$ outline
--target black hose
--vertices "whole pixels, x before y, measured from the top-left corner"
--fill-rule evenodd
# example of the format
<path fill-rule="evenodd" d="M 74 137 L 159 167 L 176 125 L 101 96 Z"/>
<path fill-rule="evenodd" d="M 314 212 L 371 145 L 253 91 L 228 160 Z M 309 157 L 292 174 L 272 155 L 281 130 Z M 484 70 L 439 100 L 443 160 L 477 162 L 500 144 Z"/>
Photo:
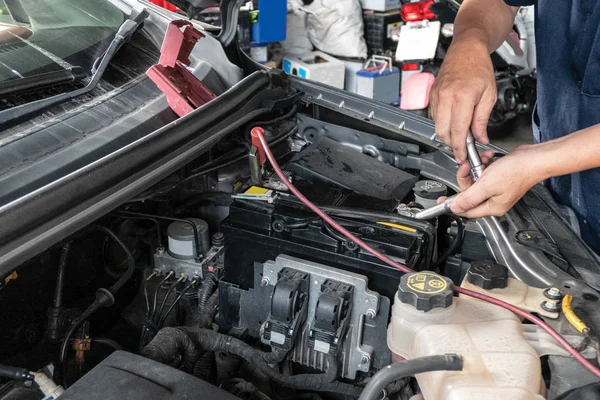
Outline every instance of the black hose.
<path fill-rule="evenodd" d="M 218 280 L 216 276 L 211 273 L 206 276 L 203 281 L 198 290 L 198 306 L 197 308 L 199 316 L 203 314 L 206 307 L 206 304 L 209 298 L 213 293 L 216 289 L 218 284 Z"/>
<path fill-rule="evenodd" d="M 420 373 L 435 371 L 460 371 L 463 367 L 463 361 L 462 356 L 455 354 L 440 355 L 417 358 L 398 362 L 390 365 L 377 372 L 371 379 L 360 396 L 358 400 L 376 400 L 380 398 L 382 393 L 386 386 L 392 382 L 401 378 L 414 375 Z"/>
<path fill-rule="evenodd" d="M 92 343 L 98 343 L 110 347 L 116 351 L 121 350 L 122 350 L 122 346 L 121 346 L 115 341 L 111 339 L 102 337 L 96 337 L 91 339 Z"/>
<path fill-rule="evenodd" d="M 60 349 L 59 360 L 63 367 L 62 380 L 64 388 L 68 387 L 66 378 L 67 366 L 66 358 L 67 350 L 71 337 L 77 328 L 96 311 L 103 307 L 108 307 L 113 305 L 115 301 L 114 296 L 117 291 L 121 289 L 124 285 L 132 276 L 135 270 L 135 261 L 132 254 L 127 247 L 118 237 L 115 233 L 105 226 L 99 225 L 90 225 L 85 231 L 99 231 L 104 233 L 110 238 L 114 240 L 124 251 L 128 259 L 128 267 L 124 274 L 111 286 L 107 289 L 103 288 L 99 288 L 96 292 L 96 297 L 94 301 L 71 325 L 65 335 Z"/>
<path fill-rule="evenodd" d="M 113 231 L 106 227 L 101 225 L 92 225 L 85 230 L 93 230 L 102 232 L 106 235 L 122 248 L 127 257 L 128 261 L 128 267 L 121 277 L 107 290 L 113 295 L 120 290 L 123 286 L 132 276 L 135 270 L 135 262 L 134 258 L 132 254 L 124 243 Z"/>
<path fill-rule="evenodd" d="M 228 392 L 241 399 L 264 400 L 271 400 L 271 398 L 262 392 L 253 384 L 240 378 L 233 378 L 221 385 L 222 389 Z"/>
<path fill-rule="evenodd" d="M 213 352 L 205 352 L 201 355 L 200 355 L 194 366 L 193 371 L 193 375 L 205 381 L 209 382 L 213 382 L 215 378 L 215 356 Z"/>
<path fill-rule="evenodd" d="M 177 354 L 176 350 L 182 349 L 188 351 L 181 356 L 188 359 L 192 353 L 188 343 L 194 343 L 200 350 L 218 352 L 222 351 L 236 355 L 244 359 L 262 373 L 279 385 L 300 390 L 329 392 L 358 397 L 361 389 L 352 385 L 335 381 L 337 373 L 337 362 L 332 355 L 327 355 L 328 367 L 324 374 L 305 374 L 290 376 L 284 376 L 270 367 L 265 360 L 265 353 L 252 347 L 239 339 L 208 329 L 196 328 L 192 329 L 184 327 L 178 328 L 167 327 L 161 330 L 147 347 L 143 348 L 142 355 L 160 362 L 169 363 Z"/>
<path fill-rule="evenodd" d="M 9 379 L 22 381 L 33 380 L 34 376 L 30 372 L 28 369 L 16 367 L 5 365 L 0 365 L 0 378 L 5 378 Z"/>
<path fill-rule="evenodd" d="M 58 308 L 62 307 L 65 278 L 66 265 L 68 258 L 72 245 L 72 241 L 69 241 L 62 246 L 61 251 L 58 268 L 57 277 L 53 307 Z"/>
<path fill-rule="evenodd" d="M 455 253 L 459 246 L 461 245 L 464 238 L 464 225 L 461 218 L 457 216 L 453 215 L 447 216 L 452 220 L 456 222 L 457 226 L 457 233 L 454 239 L 446 251 L 441 255 L 438 258 L 432 265 L 432 269 L 435 269 L 442 265 L 447 259 L 450 256 Z"/>
<path fill-rule="evenodd" d="M 198 358 L 198 351 L 194 343 L 187 332 L 178 328 L 168 327 L 160 330 L 154 337 L 150 343 L 143 348 L 141 355 L 164 364 L 170 364 L 176 357 L 181 356 L 181 361 L 184 367 L 190 371 L 193 371 L 194 364 Z"/>
<path fill-rule="evenodd" d="M 217 289 L 208 299 L 201 314 L 199 314 L 198 323 L 198 327 L 203 328 L 210 328 L 213 321 L 218 311 L 219 293 Z"/>

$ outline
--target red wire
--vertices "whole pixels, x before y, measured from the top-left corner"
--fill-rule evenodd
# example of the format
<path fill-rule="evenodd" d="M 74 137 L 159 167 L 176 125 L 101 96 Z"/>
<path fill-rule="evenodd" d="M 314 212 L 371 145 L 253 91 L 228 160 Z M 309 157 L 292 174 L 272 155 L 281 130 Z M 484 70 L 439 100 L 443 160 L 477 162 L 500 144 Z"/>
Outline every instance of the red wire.
<path fill-rule="evenodd" d="M 272 167 L 281 180 L 296 197 L 326 222 L 346 237 L 371 254 L 375 257 L 387 264 L 403 272 L 408 273 L 415 271 L 395 261 L 374 249 L 340 225 L 309 200 L 291 183 L 290 183 L 278 164 L 264 137 L 264 131 L 257 127 L 252 130 L 253 134 L 257 135 L 269 161 Z M 539 326 L 552 337 L 569 353 L 578 361 L 591 372 L 600 378 L 600 369 L 592 364 L 576 350 L 557 332 L 542 320 L 527 312 L 513 305 L 484 294 L 460 287 L 455 286 L 454 290 L 459 293 L 476 298 L 480 300 L 500 306 L 529 321 Z"/>

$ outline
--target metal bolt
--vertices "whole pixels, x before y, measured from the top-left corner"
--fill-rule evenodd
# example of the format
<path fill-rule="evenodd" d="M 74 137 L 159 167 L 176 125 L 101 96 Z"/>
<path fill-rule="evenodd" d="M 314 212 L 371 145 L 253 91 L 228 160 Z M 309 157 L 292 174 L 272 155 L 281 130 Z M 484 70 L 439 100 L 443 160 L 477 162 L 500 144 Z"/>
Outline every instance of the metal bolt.
<path fill-rule="evenodd" d="M 559 300 L 562 298 L 562 294 L 560 290 L 556 287 L 550 287 L 544 291 L 544 295 L 549 299 L 554 300 Z"/>
<path fill-rule="evenodd" d="M 370 319 L 374 319 L 376 315 L 376 311 L 372 309 L 368 309 L 370 310 L 367 310 L 367 317 Z"/>
<path fill-rule="evenodd" d="M 541 305 L 542 309 L 543 309 L 549 312 L 558 312 L 559 310 L 559 303 L 555 300 L 546 300 L 548 301 L 544 301 Z"/>
<path fill-rule="evenodd" d="M 361 357 L 361 364 L 368 364 L 370 361 L 370 356 L 366 354 Z"/>
<path fill-rule="evenodd" d="M 261 280 L 260 285 L 261 287 L 265 287 L 270 284 L 270 279 L 266 277 L 264 277 Z"/>
<path fill-rule="evenodd" d="M 163 246 L 159 246 L 161 247 L 158 247 L 157 251 L 159 255 L 161 255 L 165 253 L 165 248 Z"/>

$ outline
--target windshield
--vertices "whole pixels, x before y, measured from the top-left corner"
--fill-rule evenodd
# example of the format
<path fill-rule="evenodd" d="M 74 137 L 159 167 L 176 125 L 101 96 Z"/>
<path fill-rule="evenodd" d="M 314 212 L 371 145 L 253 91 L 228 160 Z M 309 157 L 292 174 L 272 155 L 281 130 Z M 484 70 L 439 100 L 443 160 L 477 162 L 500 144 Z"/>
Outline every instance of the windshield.
<path fill-rule="evenodd" d="M 78 66 L 89 75 L 95 60 L 103 54 L 125 17 L 122 11 L 107 0 L 0 0 L 0 84 L 42 74 L 63 71 Z"/>

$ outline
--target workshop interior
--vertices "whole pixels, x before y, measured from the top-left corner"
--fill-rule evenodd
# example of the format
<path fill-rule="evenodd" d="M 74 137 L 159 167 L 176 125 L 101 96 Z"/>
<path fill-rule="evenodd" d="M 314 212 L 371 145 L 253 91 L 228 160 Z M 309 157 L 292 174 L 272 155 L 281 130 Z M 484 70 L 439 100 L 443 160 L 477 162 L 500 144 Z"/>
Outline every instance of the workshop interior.
<path fill-rule="evenodd" d="M 471 219 L 451 214 L 449 204 L 459 191 L 453 150 L 437 139 L 428 109 L 431 89 L 451 41 L 460 0 L 262 0 L 247 2 L 239 0 L 0 0 L 0 399 L 94 400 L 98 399 L 393 400 L 552 400 L 599 399 L 600 260 L 581 238 L 575 214 L 557 204 L 545 186 L 535 185 L 506 215 Z M 498 96 L 487 126 L 508 129 L 511 120 L 530 118 L 535 98 L 536 73 L 532 6 L 518 11 L 513 32 L 492 56 Z M 490 148 L 501 158 L 507 151 L 492 144 L 482 145 L 469 135 L 467 146 L 473 180 L 485 169 L 478 152 Z"/>

